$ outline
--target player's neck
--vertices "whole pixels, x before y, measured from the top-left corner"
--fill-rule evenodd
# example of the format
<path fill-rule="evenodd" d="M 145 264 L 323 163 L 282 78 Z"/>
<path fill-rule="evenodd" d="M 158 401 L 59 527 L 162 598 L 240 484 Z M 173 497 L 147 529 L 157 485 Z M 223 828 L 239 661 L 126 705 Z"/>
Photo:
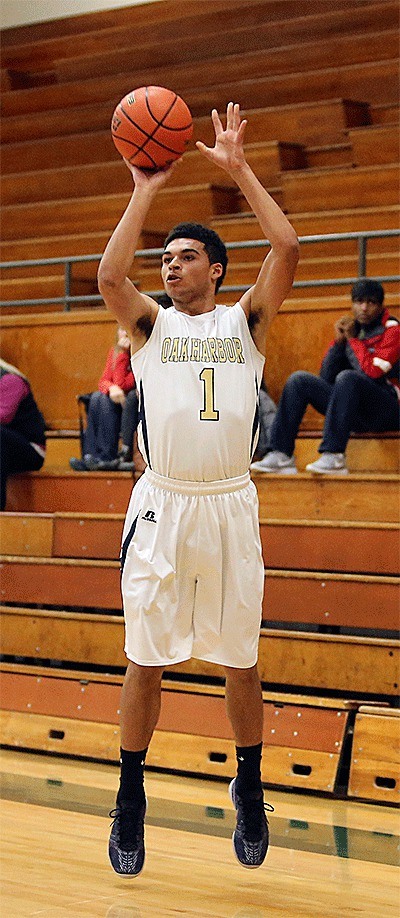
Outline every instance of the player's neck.
<path fill-rule="evenodd" d="M 214 294 L 207 296 L 202 296 L 189 301 L 185 300 L 173 299 L 173 304 L 177 311 L 182 312 L 188 315 L 193 316 L 201 315 L 210 312 L 214 311 L 216 305 Z"/>

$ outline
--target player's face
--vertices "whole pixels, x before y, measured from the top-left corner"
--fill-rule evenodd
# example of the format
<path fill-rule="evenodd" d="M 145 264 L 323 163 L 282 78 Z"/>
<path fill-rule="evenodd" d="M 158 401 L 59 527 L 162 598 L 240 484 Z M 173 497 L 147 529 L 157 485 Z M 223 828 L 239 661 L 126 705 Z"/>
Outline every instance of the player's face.
<path fill-rule="evenodd" d="M 356 320 L 362 325 L 367 325 L 375 321 L 380 315 L 383 310 L 383 306 L 375 302 L 375 301 L 366 298 L 358 300 L 352 302 L 353 313 Z"/>
<path fill-rule="evenodd" d="M 161 273 L 165 290 L 172 299 L 177 301 L 187 300 L 208 294 L 213 291 L 215 281 L 223 269 L 221 265 L 211 265 L 203 244 L 198 240 L 179 238 L 171 241 L 163 253 Z"/>

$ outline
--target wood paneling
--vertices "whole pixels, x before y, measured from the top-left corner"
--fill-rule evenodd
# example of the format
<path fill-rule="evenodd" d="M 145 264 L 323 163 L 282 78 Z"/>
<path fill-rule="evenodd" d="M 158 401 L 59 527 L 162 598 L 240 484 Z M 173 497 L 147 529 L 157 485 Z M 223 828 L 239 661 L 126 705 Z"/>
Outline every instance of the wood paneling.
<path fill-rule="evenodd" d="M 265 685 L 288 686 L 291 692 L 307 686 L 307 690 L 337 691 L 347 693 L 368 693 L 368 695 L 398 696 L 399 642 L 385 639 L 316 634 L 275 629 L 261 629 L 259 650 L 259 666 L 260 678 Z M 17 607 L 13 608 L 2 606 L 1 610 L 2 620 L 1 638 L 3 654 L 43 660 L 54 659 L 88 667 L 95 665 L 125 668 L 127 663 L 123 650 L 123 636 L 124 626 L 122 616 L 40 610 Z M 197 678 L 221 676 L 221 668 L 195 659 L 171 668 L 178 674 Z"/>
<path fill-rule="evenodd" d="M 14 204 L 70 198 L 72 188 L 76 197 L 83 197 L 101 195 L 105 187 L 113 189 L 113 193 L 129 191 L 131 184 L 130 176 L 120 157 L 116 161 L 87 164 L 78 168 L 74 166 L 54 169 L 41 169 L 34 172 L 16 172 L 3 175 L 1 183 L 2 202 L 4 206 Z M 300 145 L 271 141 L 246 146 L 246 158 L 261 182 L 265 185 L 277 184 L 282 170 L 304 168 L 307 164 L 303 149 Z M 208 183 L 223 186 L 232 186 L 232 179 L 219 168 L 209 163 L 196 149 L 186 153 L 169 180 L 168 187 L 179 187 L 192 184 L 194 176 L 197 184 Z"/>
<path fill-rule="evenodd" d="M 400 796 L 400 722 L 398 710 L 393 710 L 387 715 L 382 711 L 365 708 L 356 715 L 352 752 L 349 788 L 350 796 L 395 803 L 399 804 Z"/>
<path fill-rule="evenodd" d="M 128 187 L 126 193 L 72 198 L 67 199 L 61 204 L 57 201 L 50 201 L 3 207 L 3 238 L 11 240 L 20 236 L 26 238 L 38 235 L 44 225 L 48 235 L 63 236 L 70 233 L 109 230 L 110 235 L 125 209 L 130 199 L 130 191 Z M 171 226 L 187 217 L 188 212 L 196 221 L 208 223 L 213 215 L 223 212 L 236 212 L 237 190 L 206 185 L 192 185 L 184 188 L 165 188 L 160 191 L 156 201 L 151 206 L 146 218 L 146 229 L 167 232 Z"/>
<path fill-rule="evenodd" d="M 336 524 L 322 522 L 314 524 L 308 521 L 284 522 L 269 520 L 260 520 L 260 529 L 264 560 L 267 567 L 332 571 L 342 570 L 350 573 L 356 570 L 367 573 L 386 574 L 397 574 L 399 567 L 399 535 L 397 526 Z"/>
<path fill-rule="evenodd" d="M 399 162 L 400 145 L 399 124 L 398 123 L 383 125 L 375 125 L 364 128 L 349 129 L 349 137 L 353 151 L 354 163 L 359 166 L 366 166 Z"/>
<path fill-rule="evenodd" d="M 335 476 L 321 478 L 301 473 L 296 476 L 274 476 L 253 472 L 253 478 L 258 491 L 261 518 L 266 516 L 277 519 L 364 521 L 398 523 L 399 516 L 398 476 L 393 474 L 371 473 L 359 473 L 343 478 Z M 130 473 L 76 473 L 57 470 L 45 471 L 10 477 L 8 485 L 8 511 L 13 512 L 76 512 L 125 513 L 134 481 Z"/>
<path fill-rule="evenodd" d="M 263 607 L 264 621 L 315 624 L 327 626 L 379 630 L 396 630 L 398 623 L 398 583 L 395 578 L 347 574 L 311 573 L 294 571 L 267 570 Z M 35 559 L 6 556 L 1 565 L 2 595 L 6 601 L 20 604 L 31 602 L 41 605 L 62 606 L 67 596 L 69 607 L 117 609 L 121 608 L 119 565 L 117 561 L 98 561 L 78 559 Z"/>
<path fill-rule="evenodd" d="M 47 557 L 52 555 L 53 532 L 53 520 L 51 515 L 45 514 L 40 515 L 32 514 L 11 514 L 3 512 L 1 517 L 0 530 L 0 552 L 4 555 L 36 556 Z"/>
<path fill-rule="evenodd" d="M 303 520 L 291 521 L 261 519 L 260 526 L 264 560 L 266 568 L 298 570 L 361 572 L 369 574 L 397 574 L 399 569 L 398 528 L 396 524 L 377 524 L 337 523 Z M 64 558 L 118 559 L 124 519 L 124 514 L 97 514 L 62 513 L 48 514 L 10 513 L 4 512 L 1 521 L 1 553 L 5 555 L 34 556 Z"/>
<path fill-rule="evenodd" d="M 288 571 L 274 571 L 268 570 L 266 578 L 263 605 L 263 620 L 268 621 L 305 623 L 347 628 L 368 629 L 375 633 L 383 629 L 396 631 L 399 619 L 399 586 L 397 578 L 366 576 L 312 573 Z"/>
<path fill-rule="evenodd" d="M 334 203 L 337 209 L 391 205 L 398 203 L 399 167 L 396 163 L 376 166 L 360 167 L 353 169 L 340 168 L 335 170 L 306 172 L 286 173 L 282 176 L 282 183 L 286 210 L 290 212 L 320 211 L 324 209 L 327 201 Z"/>
<path fill-rule="evenodd" d="M 113 107 L 97 101 L 89 105 L 70 107 L 67 120 L 63 110 L 52 109 L 42 112 L 30 112 L 2 117 L 1 128 L 3 141 L 2 168 L 4 173 L 61 166 L 117 160 L 118 155 L 112 142 L 109 127 Z M 247 118 L 246 143 L 277 141 L 306 144 L 343 142 L 346 128 L 370 124 L 369 106 L 366 102 L 337 98 L 323 99 L 317 101 L 301 102 L 291 105 L 262 104 L 257 110 L 251 101 L 247 110 L 243 108 L 243 116 Z M 213 139 L 213 130 L 208 114 L 194 118 L 194 137 L 210 144 Z M 54 137 L 62 137 L 62 142 L 57 144 Z"/>

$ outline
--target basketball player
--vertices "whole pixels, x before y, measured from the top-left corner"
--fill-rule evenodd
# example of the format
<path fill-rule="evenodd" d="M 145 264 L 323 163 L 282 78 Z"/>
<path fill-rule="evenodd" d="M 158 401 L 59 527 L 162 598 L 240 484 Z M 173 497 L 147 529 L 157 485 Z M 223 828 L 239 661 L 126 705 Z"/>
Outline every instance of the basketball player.
<path fill-rule="evenodd" d="M 254 286 L 232 307 L 215 304 L 215 294 L 226 272 L 227 252 L 218 234 L 198 224 L 180 224 L 166 237 L 161 271 L 164 287 L 174 306 L 163 310 L 152 298 L 139 292 L 127 277 L 150 205 L 172 170 L 150 174 L 129 165 L 135 183 L 132 197 L 104 252 L 99 269 L 99 288 L 105 302 L 130 335 L 133 371 L 139 388 L 141 417 L 140 442 L 148 467 L 133 489 L 124 527 L 122 549 L 122 583 L 128 664 L 121 700 L 121 774 L 109 849 L 112 866 L 118 874 L 139 875 L 144 863 L 144 821 L 146 806 L 143 775 L 146 752 L 159 717 L 162 673 L 166 666 L 195 658 L 222 665 L 226 678 L 226 705 L 235 738 L 238 768 L 229 790 L 238 818 L 233 840 L 236 856 L 244 867 L 260 867 L 268 849 L 268 824 L 265 814 L 261 776 L 263 709 L 257 661 L 264 574 L 260 543 L 256 489 L 248 474 L 257 435 L 257 404 L 263 369 L 267 327 L 291 288 L 298 257 L 298 242 L 295 232 L 280 209 L 255 176 L 245 158 L 243 144 L 246 121 L 240 118 L 239 104 L 228 103 L 225 130 L 215 109 L 212 113 L 216 144 L 211 149 L 197 141 L 197 148 L 211 162 L 225 170 L 245 196 L 271 245 Z"/>

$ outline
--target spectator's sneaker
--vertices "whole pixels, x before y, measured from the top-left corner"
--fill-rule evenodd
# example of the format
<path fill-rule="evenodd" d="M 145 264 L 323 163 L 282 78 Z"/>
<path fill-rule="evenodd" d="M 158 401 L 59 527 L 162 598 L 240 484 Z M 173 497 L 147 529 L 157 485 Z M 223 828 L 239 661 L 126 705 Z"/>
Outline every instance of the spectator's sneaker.
<path fill-rule="evenodd" d="M 89 454 L 85 454 L 83 458 L 84 461 L 86 465 L 88 471 L 96 471 L 100 468 L 99 467 L 100 460 L 93 456 Z"/>
<path fill-rule="evenodd" d="M 97 464 L 97 471 L 113 471 L 117 470 L 118 466 L 118 459 L 116 458 L 112 460 L 99 460 Z"/>
<path fill-rule="evenodd" d="M 125 456 L 120 456 L 118 460 L 117 467 L 117 471 L 128 471 L 133 472 L 135 468 L 133 460 L 128 460 L 130 459 L 123 457 Z"/>
<path fill-rule="evenodd" d="M 284 474 L 297 474 L 297 470 L 294 457 L 279 451 L 275 450 L 266 454 L 263 459 L 250 465 L 250 470 L 267 473 Z"/>
<path fill-rule="evenodd" d="M 82 460 L 74 457 L 69 460 L 70 467 L 75 471 L 87 471 L 88 469 L 86 463 Z"/>
<path fill-rule="evenodd" d="M 325 452 L 314 462 L 306 465 L 306 471 L 318 474 L 330 474 L 347 475 L 348 471 L 343 453 L 335 453 Z"/>
<path fill-rule="evenodd" d="M 137 876 L 143 868 L 145 858 L 144 835 L 144 820 L 146 809 L 146 800 L 139 806 L 130 805 L 118 806 L 108 814 L 113 820 L 109 842 L 109 856 L 112 866 L 116 873 L 125 876 Z"/>
<path fill-rule="evenodd" d="M 99 465 L 99 461 L 89 454 L 85 454 L 83 459 L 71 458 L 70 461 L 70 466 L 73 470 L 78 471 L 94 471 L 98 469 Z"/>
<path fill-rule="evenodd" d="M 229 788 L 229 793 L 236 810 L 237 818 L 236 828 L 232 838 L 234 850 L 238 861 L 246 868 L 256 868 L 261 866 L 266 856 L 269 842 L 269 835 L 268 822 L 265 813 L 266 808 L 272 812 L 274 808 L 268 804 L 264 804 L 263 791 L 256 800 L 243 800 L 235 791 L 236 779 L 232 779 Z"/>

